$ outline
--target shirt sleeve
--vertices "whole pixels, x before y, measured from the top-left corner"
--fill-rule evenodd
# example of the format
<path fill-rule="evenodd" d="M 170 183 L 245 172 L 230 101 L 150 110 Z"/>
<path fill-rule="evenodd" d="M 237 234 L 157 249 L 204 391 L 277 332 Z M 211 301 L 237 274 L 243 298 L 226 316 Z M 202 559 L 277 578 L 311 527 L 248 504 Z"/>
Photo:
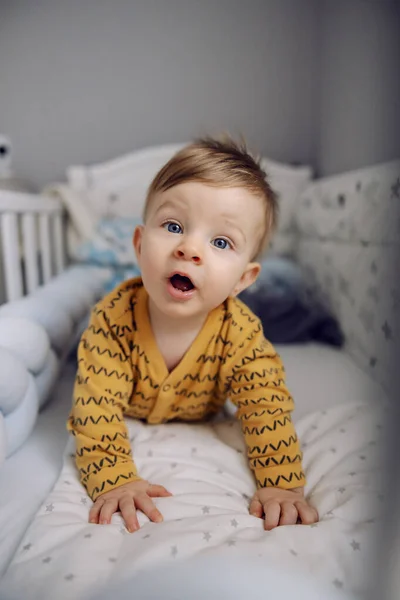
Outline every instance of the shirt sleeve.
<path fill-rule="evenodd" d="M 238 408 L 236 416 L 240 420 L 247 447 L 250 467 L 254 473 L 258 487 L 272 486 L 288 489 L 304 486 L 306 482 L 302 464 L 302 455 L 297 435 L 291 419 L 294 403 L 285 383 L 285 373 L 281 359 L 273 347 L 264 337 L 260 323 L 248 336 L 231 355 L 226 364 L 226 390 L 231 400 Z"/>
<path fill-rule="evenodd" d="M 76 462 L 81 481 L 93 501 L 101 494 L 128 482 L 140 479 L 133 461 L 127 428 L 123 416 L 133 390 L 133 377 L 129 357 L 120 342 L 117 328 L 112 328 L 104 312 L 95 308 L 92 313 L 89 325 L 82 336 L 78 349 L 78 368 L 74 388 L 73 405 L 66 428 L 75 436 L 76 446 Z"/>

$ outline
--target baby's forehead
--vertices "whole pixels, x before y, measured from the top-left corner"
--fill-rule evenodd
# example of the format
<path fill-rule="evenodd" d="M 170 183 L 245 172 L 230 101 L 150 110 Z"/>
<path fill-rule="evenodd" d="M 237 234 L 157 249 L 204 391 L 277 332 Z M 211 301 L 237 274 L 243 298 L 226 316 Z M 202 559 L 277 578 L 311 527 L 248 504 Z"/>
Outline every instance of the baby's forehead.
<path fill-rule="evenodd" d="M 259 212 L 256 205 L 265 205 L 265 200 L 260 195 L 253 192 L 244 187 L 216 185 L 195 181 L 189 181 L 172 186 L 165 190 L 159 190 L 155 191 L 148 197 L 145 210 L 145 214 L 157 212 L 164 207 L 169 208 L 174 208 L 189 211 L 203 206 L 207 206 L 215 217 L 219 214 L 223 216 L 226 214 L 233 218 L 241 218 L 244 211 Z"/>

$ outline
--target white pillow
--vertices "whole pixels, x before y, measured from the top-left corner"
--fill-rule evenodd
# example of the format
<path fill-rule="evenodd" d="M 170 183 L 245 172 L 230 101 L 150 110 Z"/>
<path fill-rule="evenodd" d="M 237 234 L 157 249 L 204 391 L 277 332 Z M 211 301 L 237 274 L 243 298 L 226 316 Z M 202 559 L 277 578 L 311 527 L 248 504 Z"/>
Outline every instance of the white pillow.
<path fill-rule="evenodd" d="M 155 175 L 173 155 L 181 149 L 185 144 L 170 144 L 145 148 L 104 163 L 88 167 L 80 166 L 72 166 L 67 170 L 68 183 L 73 190 L 85 192 L 84 198 L 91 210 L 97 217 L 118 216 L 141 217 L 145 198 L 149 186 Z"/>
<path fill-rule="evenodd" d="M 273 190 L 278 194 L 279 202 L 279 209 L 278 232 L 284 232 L 293 231 L 295 227 L 295 218 L 298 202 L 300 196 L 310 183 L 312 176 L 312 169 L 308 166 L 293 166 L 277 162 L 267 158 L 261 158 L 261 165 L 267 174 L 267 178 Z"/>

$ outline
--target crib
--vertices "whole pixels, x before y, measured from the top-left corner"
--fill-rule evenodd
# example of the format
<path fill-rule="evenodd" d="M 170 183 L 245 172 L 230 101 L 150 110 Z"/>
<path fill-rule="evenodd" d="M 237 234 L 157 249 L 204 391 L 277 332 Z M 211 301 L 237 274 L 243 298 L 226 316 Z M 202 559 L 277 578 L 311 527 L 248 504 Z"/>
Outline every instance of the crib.
<path fill-rule="evenodd" d="M 186 561 L 199 587 L 205 583 L 196 570 L 197 558 L 220 565 L 221 580 L 241 562 L 282 564 L 324 586 L 324 598 L 338 590 L 361 595 L 368 585 L 368 562 L 383 500 L 379 479 L 379 441 L 384 434 L 385 387 L 391 368 L 387 361 L 396 332 L 394 314 L 398 307 L 399 289 L 390 274 L 398 247 L 400 161 L 313 181 L 309 167 L 294 168 L 265 159 L 265 168 L 281 194 L 282 215 L 272 252 L 294 258 L 340 323 L 347 341 L 341 350 L 315 342 L 277 346 L 284 362 L 289 386 L 297 402 L 295 422 L 302 445 L 308 481 L 307 492 L 318 507 L 320 522 L 314 526 L 282 527 L 266 535 L 259 520 L 248 515 L 248 500 L 255 486 L 247 466 L 243 442 L 229 401 L 223 417 L 209 425 L 168 424 L 158 427 L 131 421 L 128 426 L 136 460 L 145 478 L 154 479 L 175 493 L 172 503 L 159 498 L 165 523 L 153 524 L 141 515 L 141 531 L 129 536 L 119 514 L 114 515 L 112 525 L 103 528 L 86 523 L 91 503 L 75 472 L 72 443 L 64 428 L 70 405 L 76 365 L 70 353 L 86 323 L 88 312 L 113 276 L 115 263 L 85 263 L 93 254 L 92 239 L 104 232 L 104 218 L 128 217 L 139 220 L 145 191 L 152 176 L 180 144 L 145 149 L 102 165 L 69 168 L 66 183 L 50 186 L 40 195 L 0 192 L 0 220 L 6 301 L 0 308 L 0 354 L 2 369 L 0 392 L 0 533 L 0 597 L 50 599 L 56 585 L 58 598 L 87 598 L 99 586 L 142 577 L 157 564 L 165 575 L 169 569 L 179 577 Z M 2 385 L 11 369 L 20 374 L 8 386 Z M 104 237 L 99 241 L 103 256 L 111 257 L 109 245 L 105 254 Z M 106 243 L 114 240 L 108 228 Z"/>

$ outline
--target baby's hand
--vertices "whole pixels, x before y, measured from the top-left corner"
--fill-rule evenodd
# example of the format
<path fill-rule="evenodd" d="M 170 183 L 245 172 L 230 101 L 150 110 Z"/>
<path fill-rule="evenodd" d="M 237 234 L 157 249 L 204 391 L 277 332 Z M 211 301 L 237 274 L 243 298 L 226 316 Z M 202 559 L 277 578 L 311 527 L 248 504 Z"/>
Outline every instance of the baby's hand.
<path fill-rule="evenodd" d="M 163 518 L 151 499 L 155 497 L 167 497 L 173 495 L 160 485 L 154 485 L 144 480 L 132 481 L 100 495 L 94 503 L 89 513 L 89 523 L 109 524 L 113 513 L 120 511 L 128 529 L 131 533 L 140 528 L 136 513 L 137 509 L 141 510 L 152 522 L 161 522 Z"/>
<path fill-rule="evenodd" d="M 252 499 L 249 510 L 250 514 L 260 518 L 264 518 L 264 529 L 268 531 L 280 525 L 292 525 L 299 522 L 309 525 L 319 521 L 318 513 L 316 509 L 308 504 L 304 497 L 303 488 L 298 488 L 291 490 L 269 487 L 265 487 L 257 490 Z"/>

